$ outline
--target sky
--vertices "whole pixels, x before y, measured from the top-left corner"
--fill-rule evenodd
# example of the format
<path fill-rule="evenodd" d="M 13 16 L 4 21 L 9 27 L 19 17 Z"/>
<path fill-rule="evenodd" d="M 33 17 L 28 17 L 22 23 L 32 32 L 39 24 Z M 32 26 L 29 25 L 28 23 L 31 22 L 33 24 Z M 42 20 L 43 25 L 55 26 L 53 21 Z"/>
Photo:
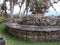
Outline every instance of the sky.
<path fill-rule="evenodd" d="M 57 4 L 53 4 L 53 5 L 56 10 L 55 12 L 54 10 L 51 6 L 48 10 L 49 10 L 47 14 L 46 12 L 45 15 L 56 15 L 54 16 L 60 15 L 60 0 Z"/>
<path fill-rule="evenodd" d="M 45 16 L 49 16 L 53 15 L 56 16 L 60 15 L 60 0 L 57 4 L 53 4 L 53 5 L 56 10 L 55 12 L 54 10 L 51 6 L 48 10 L 48 13 L 45 13 Z M 20 9 L 19 10 L 19 5 L 15 5 L 14 8 L 14 13 L 12 14 L 18 14 Z M 26 5 L 24 4 L 26 3 L 24 3 L 21 9 L 22 9 L 21 12 L 22 14 L 24 10 Z M 9 3 L 8 1 L 7 3 L 8 9 L 10 8 Z M 3 0 L 0 0 L 0 4 L 4 3 L 3 2 Z M 28 12 L 29 16 L 31 13 L 32 12 Z M 8 13 L 9 13 L 9 9 L 8 11 L 7 9 Z"/>
<path fill-rule="evenodd" d="M 13 14 L 16 14 L 19 13 L 20 10 L 19 5 L 16 5 L 14 6 L 14 11 Z M 23 11 L 25 10 L 25 3 L 23 5 L 21 9 L 23 9 L 21 10 L 21 13 L 23 13 Z M 7 2 L 7 7 L 8 7 L 8 9 L 11 7 L 9 5 L 11 4 L 9 2 Z M 8 11 L 8 10 L 7 10 Z M 9 13 L 9 12 L 8 13 Z"/>

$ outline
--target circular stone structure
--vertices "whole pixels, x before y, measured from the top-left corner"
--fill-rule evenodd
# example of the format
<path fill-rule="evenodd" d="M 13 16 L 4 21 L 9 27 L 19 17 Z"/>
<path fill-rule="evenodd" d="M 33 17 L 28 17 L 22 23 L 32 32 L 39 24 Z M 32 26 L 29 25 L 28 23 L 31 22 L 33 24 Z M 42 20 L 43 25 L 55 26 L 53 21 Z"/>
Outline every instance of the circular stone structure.
<path fill-rule="evenodd" d="M 38 26 L 26 25 L 19 25 L 15 23 L 9 22 L 6 23 L 7 30 L 9 33 L 21 39 L 25 39 L 23 40 L 27 39 L 31 40 L 35 41 L 33 40 L 42 41 L 55 41 L 60 40 L 60 26 Z"/>

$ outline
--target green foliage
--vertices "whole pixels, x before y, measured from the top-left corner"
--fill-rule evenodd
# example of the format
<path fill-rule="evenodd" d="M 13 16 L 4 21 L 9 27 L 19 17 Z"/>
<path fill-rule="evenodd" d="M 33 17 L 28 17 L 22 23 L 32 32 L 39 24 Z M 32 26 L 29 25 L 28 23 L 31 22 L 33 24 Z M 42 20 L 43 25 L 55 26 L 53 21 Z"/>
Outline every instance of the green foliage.
<path fill-rule="evenodd" d="M 18 0 L 13 0 L 13 5 L 17 4 Z"/>
<path fill-rule="evenodd" d="M 53 6 L 53 3 L 58 3 L 57 1 L 53 0 L 53 2 L 52 4 L 51 0 L 25 0 L 27 1 L 26 4 L 27 2 L 26 6 L 27 10 L 26 8 L 27 11 L 29 6 L 30 8 L 30 12 L 31 10 L 33 14 L 36 14 L 39 13 L 37 14 L 42 13 L 44 14 L 45 12 L 49 12 L 46 10 L 50 8 L 48 7 L 52 7 L 56 12 L 56 10 Z M 32 5 L 30 5 L 31 2 Z"/>
<path fill-rule="evenodd" d="M 0 17 L 0 23 L 4 22 L 5 20 L 5 18 L 4 17 Z"/>

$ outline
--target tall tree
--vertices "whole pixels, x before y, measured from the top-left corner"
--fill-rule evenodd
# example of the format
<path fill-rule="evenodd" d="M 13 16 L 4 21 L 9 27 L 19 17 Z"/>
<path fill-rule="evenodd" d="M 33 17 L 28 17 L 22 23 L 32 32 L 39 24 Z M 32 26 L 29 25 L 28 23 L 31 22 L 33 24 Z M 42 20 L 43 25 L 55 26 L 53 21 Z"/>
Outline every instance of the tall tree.
<path fill-rule="evenodd" d="M 19 0 L 9 0 L 10 2 L 10 12 L 12 19 L 13 17 L 14 5 L 18 3 L 16 2 Z"/>
<path fill-rule="evenodd" d="M 20 0 L 18 3 L 20 9 L 19 13 L 21 16 L 21 8 L 25 1 L 26 0 Z"/>
<path fill-rule="evenodd" d="M 7 11 L 6 2 L 5 0 L 4 1 L 1 7 L 2 12 L 5 11 L 3 12 L 7 13 L 6 9 Z"/>
<path fill-rule="evenodd" d="M 51 7 L 55 10 L 57 10 L 53 7 L 53 3 L 58 3 L 60 0 L 55 1 L 57 0 L 26 0 L 26 10 L 27 8 L 27 11 L 29 6 L 30 10 L 33 14 L 40 13 L 45 14 L 43 13 L 47 12 L 47 8 L 48 10 L 50 6 Z M 53 2 L 52 3 L 52 1 L 53 1 Z"/>

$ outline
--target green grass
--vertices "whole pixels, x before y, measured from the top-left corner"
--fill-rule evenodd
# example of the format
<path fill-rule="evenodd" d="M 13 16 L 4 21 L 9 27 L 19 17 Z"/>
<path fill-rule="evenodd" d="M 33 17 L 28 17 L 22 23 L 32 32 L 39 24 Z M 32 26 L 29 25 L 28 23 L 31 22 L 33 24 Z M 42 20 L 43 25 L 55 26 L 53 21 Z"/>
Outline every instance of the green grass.
<path fill-rule="evenodd" d="M 60 41 L 56 42 L 58 41 L 54 42 L 35 42 L 25 41 L 21 41 L 21 40 L 16 38 L 12 36 L 7 33 L 6 34 L 5 27 L 5 26 L 2 22 L 0 25 L 0 33 L 6 37 L 7 41 L 7 45 L 60 45 Z"/>

